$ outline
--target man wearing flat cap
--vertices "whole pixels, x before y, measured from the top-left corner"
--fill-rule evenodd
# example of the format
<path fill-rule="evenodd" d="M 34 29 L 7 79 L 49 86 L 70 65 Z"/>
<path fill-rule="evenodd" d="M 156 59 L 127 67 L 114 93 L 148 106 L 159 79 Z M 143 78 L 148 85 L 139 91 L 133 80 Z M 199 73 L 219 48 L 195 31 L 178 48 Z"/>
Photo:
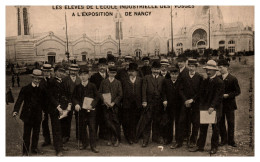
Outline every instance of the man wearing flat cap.
<path fill-rule="evenodd" d="M 137 76 L 138 70 L 138 65 L 135 63 L 131 63 L 129 64 L 128 75 L 129 75 L 128 79 L 123 81 L 122 84 L 123 93 L 122 110 L 122 124 L 124 132 L 125 137 L 129 144 L 133 144 L 133 142 L 137 142 L 137 140 L 135 136 L 136 134 L 136 128 L 140 115 L 140 111 L 142 107 L 142 99 L 141 101 L 142 93 L 142 80 L 141 78 Z"/>
<path fill-rule="evenodd" d="M 200 74 L 196 72 L 197 64 L 197 60 L 195 59 L 189 59 L 188 62 L 188 68 L 189 72 L 182 75 L 182 77 L 180 85 L 180 89 L 179 89 L 182 100 L 180 115 L 179 124 L 179 131 L 180 135 L 178 140 L 175 146 L 171 147 L 172 149 L 181 147 L 182 146 L 185 134 L 185 128 L 190 130 L 187 132 L 190 132 L 191 125 L 192 126 L 190 138 L 189 136 L 187 140 L 188 147 L 193 147 L 197 144 L 197 139 L 200 123 L 199 99 L 199 95 L 201 83 L 203 79 L 201 75 Z"/>
<path fill-rule="evenodd" d="M 150 63 L 150 58 L 148 57 L 143 57 L 142 60 L 144 64 L 141 69 L 142 75 L 144 76 L 152 74 Z"/>
<path fill-rule="evenodd" d="M 50 79 L 49 82 L 48 90 L 49 102 L 49 112 L 51 120 L 52 128 L 53 139 L 53 143 L 56 153 L 57 156 L 61 156 L 63 155 L 62 151 L 66 151 L 68 149 L 64 147 L 63 146 L 62 135 L 62 131 L 61 126 L 60 117 L 70 112 L 71 110 L 71 101 L 69 95 L 69 89 L 66 88 L 64 83 L 62 80 L 65 73 L 65 70 L 62 65 L 59 64 L 54 67 L 55 77 Z"/>
<path fill-rule="evenodd" d="M 96 115 L 97 113 L 96 122 L 96 131 L 98 131 L 98 137 L 101 139 L 107 139 L 107 134 L 104 117 L 103 113 L 103 109 L 105 106 L 100 99 L 96 106 Z M 105 79 L 108 78 L 107 69 L 107 61 L 105 58 L 101 58 L 99 59 L 98 68 L 98 72 L 93 74 L 90 78 L 89 81 L 94 84 L 95 84 L 97 89 L 101 88 L 100 87 L 101 82 Z"/>
<path fill-rule="evenodd" d="M 147 124 L 143 133 L 143 142 L 142 147 L 147 147 L 149 141 L 151 130 L 151 126 L 152 128 L 152 141 L 158 143 L 163 143 L 163 141 L 161 133 L 160 122 L 161 116 L 163 112 L 162 104 L 163 98 L 163 88 L 162 90 L 163 82 L 164 78 L 163 77 L 159 75 L 161 66 L 159 61 L 154 61 L 152 65 L 152 74 L 148 75 L 143 78 L 142 93 L 142 106 L 151 114 L 151 118 L 149 120 L 148 124 Z"/>
<path fill-rule="evenodd" d="M 75 86 L 81 83 L 81 81 L 79 77 L 78 78 L 78 73 L 80 68 L 79 68 L 78 64 L 71 64 L 69 67 L 69 75 L 64 78 L 63 77 L 63 82 L 65 86 L 65 90 L 66 89 L 70 90 L 67 92 L 69 93 L 68 96 L 70 99 L 68 100 L 72 100 L 72 96 Z M 71 128 L 71 123 L 74 109 L 68 113 L 68 116 L 60 120 L 61 122 L 62 131 L 62 135 L 63 143 L 67 143 L 69 141 Z M 75 120 L 78 121 L 78 115 L 76 111 L 75 112 Z M 78 122 L 76 122 L 76 129 L 77 131 L 78 129 Z M 76 139 L 77 138 L 78 140 L 78 135 L 76 130 Z M 72 108 L 74 108 L 74 105 L 72 105 Z"/>
<path fill-rule="evenodd" d="M 178 127 L 179 114 L 176 113 L 176 111 L 181 105 L 181 97 L 179 93 L 179 87 L 180 83 L 178 79 L 179 71 L 179 69 L 173 65 L 169 69 L 170 77 L 172 78 L 168 79 L 165 79 L 163 85 L 163 94 L 165 95 L 163 103 L 164 107 L 164 111 L 168 114 L 169 120 L 169 121 L 163 129 L 163 132 L 164 144 L 169 144 L 172 142 L 173 138 L 173 134 L 175 134 L 175 140 L 177 141 L 178 134 L 177 125 Z M 173 125 L 175 128 L 174 133 L 173 130 Z"/>
<path fill-rule="evenodd" d="M 217 64 L 214 60 L 209 60 L 204 68 L 206 71 L 207 75 L 207 79 L 203 80 L 201 84 L 200 93 L 199 97 L 200 101 L 199 107 L 200 111 L 206 111 L 209 115 L 213 113 L 213 111 L 216 111 L 216 123 L 212 125 L 211 149 L 209 153 L 211 154 L 215 154 L 217 152 L 219 144 L 219 125 L 222 113 L 222 103 L 224 92 L 224 82 L 218 76 L 217 78 L 216 72 L 218 71 Z M 204 149 L 206 141 L 208 128 L 209 124 L 200 123 L 200 131 L 199 138 L 197 141 L 197 146 L 190 149 L 191 152 L 202 151 L 204 151 Z M 201 115 L 200 118 L 202 118 Z"/>
<path fill-rule="evenodd" d="M 51 78 L 51 74 L 52 68 L 51 64 L 46 64 L 48 63 L 44 64 L 43 65 L 41 69 L 43 73 L 43 78 L 40 83 L 40 87 L 43 91 L 43 97 L 44 103 L 48 103 L 48 95 L 46 91 L 47 91 L 48 87 L 49 79 Z M 44 142 L 42 144 L 43 147 L 51 144 L 51 140 L 49 126 L 49 115 L 47 109 L 48 109 L 48 105 L 44 104 L 43 113 L 44 111 L 44 118 L 42 122 L 42 129 L 44 140 Z"/>
<path fill-rule="evenodd" d="M 42 72 L 42 71 L 38 69 L 34 69 L 32 75 L 31 73 L 32 78 L 32 82 L 24 87 L 22 87 L 17 100 L 14 106 L 13 115 L 14 118 L 18 115 L 20 108 L 23 102 L 22 112 L 21 110 L 21 112 L 20 119 L 24 122 L 23 141 L 24 141 L 23 146 L 23 155 L 28 157 L 30 148 L 30 142 L 32 138 L 31 149 L 31 153 L 36 154 L 40 153 L 38 149 L 38 144 L 40 129 L 40 127 L 42 119 L 42 112 L 43 106 L 41 105 L 44 105 L 42 98 L 42 91 L 39 87 L 40 82 L 43 77 Z M 32 132 L 32 137 L 31 135 Z"/>
<path fill-rule="evenodd" d="M 234 139 L 235 117 L 235 111 L 237 108 L 235 97 L 239 95 L 241 93 L 237 78 L 231 74 L 229 73 L 228 69 L 229 65 L 228 61 L 223 59 L 218 61 L 218 66 L 221 74 L 220 78 L 224 81 L 225 87 L 225 89 L 223 97 L 223 107 L 222 116 L 220 122 L 220 126 L 221 146 L 227 144 L 234 147 L 238 147 L 237 146 Z M 226 119 L 227 121 L 227 130 L 226 127 Z"/>

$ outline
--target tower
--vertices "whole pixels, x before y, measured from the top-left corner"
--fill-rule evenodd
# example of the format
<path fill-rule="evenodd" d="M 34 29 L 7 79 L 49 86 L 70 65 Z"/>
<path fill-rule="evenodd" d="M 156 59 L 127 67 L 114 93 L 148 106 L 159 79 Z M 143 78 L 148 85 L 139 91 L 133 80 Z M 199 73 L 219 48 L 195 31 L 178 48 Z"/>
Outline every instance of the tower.
<path fill-rule="evenodd" d="M 17 21 L 18 27 L 17 25 L 18 36 L 29 35 L 30 35 L 30 21 L 29 16 L 30 18 L 29 10 L 29 6 L 16 6 L 17 14 Z"/>

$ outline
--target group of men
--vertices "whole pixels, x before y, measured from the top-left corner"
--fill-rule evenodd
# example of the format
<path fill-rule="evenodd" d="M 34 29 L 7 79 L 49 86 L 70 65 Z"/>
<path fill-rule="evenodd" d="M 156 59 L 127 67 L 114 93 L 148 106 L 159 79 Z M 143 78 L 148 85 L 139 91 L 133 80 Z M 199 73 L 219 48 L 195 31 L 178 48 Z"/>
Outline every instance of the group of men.
<path fill-rule="evenodd" d="M 197 72 L 198 63 L 196 59 L 187 59 L 184 57 L 177 57 L 177 64 L 170 65 L 168 59 L 155 60 L 150 67 L 150 60 L 147 56 L 143 58 L 144 65 L 140 68 L 133 60 L 130 56 L 126 56 L 123 68 L 119 69 L 115 66 L 116 62 L 114 59 L 99 58 L 98 72 L 91 74 L 87 66 L 84 65 L 80 67 L 76 64 L 71 64 L 69 70 L 69 75 L 66 75 L 65 69 L 60 65 L 56 65 L 54 68 L 55 77 L 51 77 L 50 73 L 52 68 L 50 64 L 44 64 L 42 68 L 33 70 L 31 83 L 21 89 L 13 111 L 14 118 L 19 112 L 22 102 L 24 102 L 20 117 L 24 121 L 23 150 L 23 154 L 28 156 L 32 131 L 32 136 L 31 153 L 40 153 L 37 147 L 41 123 L 44 139 L 43 147 L 51 144 L 51 138 L 48 124 L 49 116 L 51 121 L 53 139 L 53 143 L 57 156 L 63 156 L 62 152 L 68 150 L 63 145 L 70 140 L 71 122 L 74 113 L 76 124 L 76 135 L 77 141 L 81 143 L 80 149 L 84 150 L 90 145 L 91 150 L 97 154 L 99 151 L 96 146 L 96 139 L 102 139 L 106 140 L 108 146 L 118 147 L 121 140 L 121 125 L 122 125 L 124 136 L 129 144 L 137 143 L 139 139 L 142 139 L 142 147 L 147 147 L 152 134 L 152 142 L 160 144 L 171 144 L 175 137 L 175 143 L 170 146 L 171 149 L 181 148 L 186 139 L 190 152 L 204 151 L 207 134 L 208 124 L 200 124 L 200 111 L 206 111 L 210 114 L 216 111 L 216 121 L 212 126 L 213 132 L 211 140 L 211 147 L 210 154 L 216 154 L 218 146 L 228 144 L 236 148 L 234 137 L 234 127 L 236 104 L 235 97 L 240 94 L 240 88 L 237 79 L 228 72 L 229 63 L 225 60 L 218 60 L 218 64 L 213 60 L 209 60 L 204 68 L 208 77 L 204 77 Z M 219 136 L 221 136 L 221 143 L 219 143 Z M 225 123 L 227 119 L 228 130 Z M 217 70 L 221 75 L 217 76 Z M 42 121 L 42 112 L 44 112 L 43 119 Z"/>

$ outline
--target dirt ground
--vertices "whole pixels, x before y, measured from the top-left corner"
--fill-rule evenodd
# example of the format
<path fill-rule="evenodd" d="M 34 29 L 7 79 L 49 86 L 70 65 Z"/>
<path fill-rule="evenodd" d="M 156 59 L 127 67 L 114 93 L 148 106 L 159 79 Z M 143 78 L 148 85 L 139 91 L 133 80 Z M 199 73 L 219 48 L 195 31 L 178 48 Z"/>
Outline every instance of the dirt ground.
<path fill-rule="evenodd" d="M 237 77 L 238 79 L 241 90 L 241 95 L 236 98 L 238 109 L 236 112 L 235 139 L 239 147 L 235 148 L 228 146 L 219 147 L 219 151 L 213 156 L 254 156 L 254 57 L 252 56 L 248 56 L 247 66 L 237 61 L 232 61 L 230 67 L 231 73 Z M 188 151 L 186 145 L 179 149 L 174 150 L 170 149 L 170 145 L 163 146 L 163 150 L 159 149 L 157 144 L 150 142 L 147 148 L 141 148 L 141 140 L 138 144 L 129 145 L 124 138 L 122 133 L 122 140 L 119 147 L 106 146 L 106 142 L 102 140 L 98 140 L 97 147 L 101 153 L 96 154 L 91 152 L 89 147 L 87 150 L 77 150 L 77 142 L 75 136 L 75 119 L 73 116 L 70 142 L 64 145 L 69 148 L 69 151 L 64 152 L 64 156 L 210 156 L 208 152 L 210 148 L 211 127 L 209 127 L 208 135 L 205 150 L 204 152 L 198 152 L 192 153 Z M 17 118 L 17 122 L 11 115 L 14 104 L 10 103 L 6 107 L 6 156 L 22 156 L 22 140 L 23 124 L 21 120 Z M 43 140 L 42 132 L 40 132 L 39 144 L 38 147 L 44 154 L 34 155 L 32 156 L 55 156 L 55 152 L 53 146 L 41 147 Z M 20 77 L 21 81 L 21 87 L 29 83 L 30 83 L 30 75 L 23 75 Z M 16 85 L 12 90 L 15 100 L 17 99 L 20 89 Z M 11 86 L 11 76 L 6 76 L 6 87 Z M 253 89 L 252 93 L 250 91 L 250 81 Z M 203 72 L 200 66 L 199 71 Z M 252 109 L 251 111 L 250 104 L 252 104 Z"/>

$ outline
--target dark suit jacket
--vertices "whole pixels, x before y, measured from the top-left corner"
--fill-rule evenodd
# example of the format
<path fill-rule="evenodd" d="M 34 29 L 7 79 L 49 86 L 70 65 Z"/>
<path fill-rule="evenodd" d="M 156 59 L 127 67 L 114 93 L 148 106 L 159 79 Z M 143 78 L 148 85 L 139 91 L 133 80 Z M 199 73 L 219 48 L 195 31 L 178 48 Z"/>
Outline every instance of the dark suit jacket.
<path fill-rule="evenodd" d="M 103 79 L 104 81 L 104 79 L 100 74 L 98 71 L 97 73 L 93 74 L 89 80 L 91 82 L 95 84 L 97 89 L 99 89 L 101 83 Z M 106 77 L 107 79 L 108 75 L 106 72 Z"/>
<path fill-rule="evenodd" d="M 113 102 L 118 106 L 120 106 L 120 102 L 121 100 L 123 95 L 122 88 L 120 81 L 116 79 L 115 78 L 111 84 L 108 78 L 104 80 L 101 83 L 99 90 L 99 92 L 101 95 L 102 101 L 103 99 L 102 94 L 107 93 L 111 93 L 111 102 Z"/>
<path fill-rule="evenodd" d="M 134 84 L 131 82 L 129 78 L 126 80 L 122 82 L 123 96 L 123 108 L 131 108 L 131 103 L 135 102 L 138 108 L 141 108 L 142 106 L 142 79 L 138 77 L 136 77 L 136 80 Z"/>
<path fill-rule="evenodd" d="M 42 91 L 42 99 L 44 104 L 43 105 L 43 110 L 45 113 L 49 110 L 48 109 L 49 104 L 48 106 L 49 100 L 48 92 L 49 80 L 51 78 L 44 78 L 46 79 L 42 79 L 39 85 L 39 86 Z"/>
<path fill-rule="evenodd" d="M 49 113 L 58 113 L 57 106 L 60 105 L 63 110 L 67 109 L 68 103 L 71 103 L 70 92 L 68 91 L 70 91 L 68 87 L 66 87 L 64 82 L 59 83 L 57 78 L 53 78 L 49 79 L 48 95 L 49 97 L 49 109 L 48 107 Z"/>
<path fill-rule="evenodd" d="M 163 82 L 164 78 L 160 76 L 156 79 L 153 78 L 153 75 L 148 75 L 143 78 L 142 93 L 142 101 L 145 102 L 150 102 L 154 101 L 155 97 L 157 100 L 158 98 L 163 99 L 163 97 L 166 95 L 163 95 Z"/>
<path fill-rule="evenodd" d="M 166 79 L 170 79 L 171 77 L 169 72 L 167 70 L 167 72 L 164 78 Z M 160 76 L 164 76 L 161 74 L 160 72 Z"/>
<path fill-rule="evenodd" d="M 236 110 L 237 108 L 237 106 L 235 98 L 237 96 L 241 93 L 239 83 L 238 85 L 238 81 L 236 77 L 230 74 L 228 74 L 224 81 L 225 87 L 225 89 L 224 94 L 228 94 L 229 96 L 229 97 L 225 99 L 224 97 L 223 100 L 223 110 L 227 111 L 230 110 Z M 222 74 L 220 77 L 222 81 L 223 79 Z"/>
<path fill-rule="evenodd" d="M 198 73 L 194 73 L 196 74 L 191 78 L 190 79 L 189 73 L 184 73 L 186 74 L 183 74 L 180 84 L 180 94 L 182 98 L 182 106 L 186 100 L 192 99 L 195 101 L 191 104 L 194 105 L 198 105 L 194 107 L 198 108 L 197 106 L 200 106 L 196 103 L 199 103 L 199 95 L 201 83 L 203 79 Z"/>
<path fill-rule="evenodd" d="M 87 97 L 95 99 L 92 101 L 91 106 L 94 108 L 96 108 L 96 106 L 100 98 L 98 91 L 96 88 L 95 84 L 94 84 L 90 82 L 89 81 L 86 87 L 85 87 L 81 84 L 76 85 L 76 86 L 74 90 L 72 99 L 73 103 L 73 105 L 75 105 L 79 104 L 81 107 L 81 109 L 83 104 L 84 98 L 85 97 Z"/>
<path fill-rule="evenodd" d="M 185 67 L 182 72 L 180 72 L 178 77 L 179 79 L 179 80 L 184 76 L 185 76 L 189 75 L 189 71 L 187 67 Z"/>
<path fill-rule="evenodd" d="M 143 66 L 142 68 L 141 66 L 141 71 L 143 76 L 149 75 L 152 74 L 151 67 L 152 66 Z"/>
<path fill-rule="evenodd" d="M 68 96 L 70 99 L 71 100 L 72 100 L 72 96 L 74 91 L 74 88 L 77 86 L 75 85 L 79 85 L 81 82 L 80 78 L 77 76 L 76 75 L 76 79 L 74 83 L 71 78 L 69 77 L 71 76 L 68 76 L 63 79 L 63 83 L 66 89 L 70 91 L 68 91 Z"/>
<path fill-rule="evenodd" d="M 212 81 L 208 78 L 202 81 L 200 92 L 200 110 L 207 110 L 211 107 L 215 109 L 217 113 L 218 118 L 221 117 L 222 113 L 222 103 L 224 91 L 225 86 L 223 80 L 216 76 L 216 77 L 212 79 Z"/>
<path fill-rule="evenodd" d="M 30 122 L 32 123 L 37 122 L 41 122 L 42 118 L 42 104 L 43 106 L 42 94 L 43 94 L 41 89 L 39 88 L 35 88 L 31 85 L 33 84 L 31 83 L 26 86 L 22 88 L 20 92 L 17 100 L 14 106 L 14 108 L 13 112 L 19 112 L 22 103 L 24 103 L 22 109 L 20 117 L 21 120 L 25 122 Z"/>

